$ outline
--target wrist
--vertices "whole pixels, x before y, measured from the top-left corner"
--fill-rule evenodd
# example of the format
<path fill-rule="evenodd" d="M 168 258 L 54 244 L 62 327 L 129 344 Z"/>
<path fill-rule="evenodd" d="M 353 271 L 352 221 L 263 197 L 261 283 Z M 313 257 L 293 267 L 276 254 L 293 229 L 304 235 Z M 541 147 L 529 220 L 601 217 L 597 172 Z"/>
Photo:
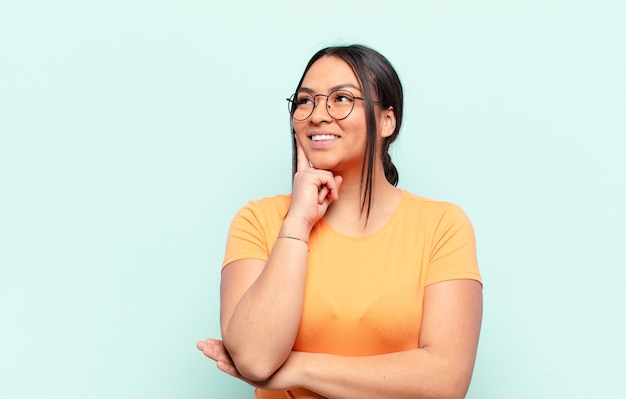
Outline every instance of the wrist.
<path fill-rule="evenodd" d="M 296 352 L 299 356 L 298 358 L 300 366 L 298 369 L 297 382 L 300 387 L 311 390 L 317 384 L 313 381 L 318 381 L 320 377 L 319 370 L 329 366 L 325 361 L 325 354 L 320 353 Z"/>
<path fill-rule="evenodd" d="M 308 242 L 310 233 L 312 229 L 313 225 L 304 220 L 297 217 L 287 215 L 282 224 L 281 228 L 279 232 L 279 236 L 291 236 L 299 239 L 303 241 Z"/>

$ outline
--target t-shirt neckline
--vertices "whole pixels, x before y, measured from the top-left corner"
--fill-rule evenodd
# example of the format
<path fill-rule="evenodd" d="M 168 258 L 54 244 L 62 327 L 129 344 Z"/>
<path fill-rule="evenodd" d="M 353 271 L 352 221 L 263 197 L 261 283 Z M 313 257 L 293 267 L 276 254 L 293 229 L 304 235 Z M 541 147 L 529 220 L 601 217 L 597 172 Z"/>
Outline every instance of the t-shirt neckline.
<path fill-rule="evenodd" d="M 401 199 L 388 221 L 378 230 L 369 234 L 360 236 L 353 236 L 342 233 L 337 230 L 323 217 L 318 222 L 319 226 L 318 227 L 331 233 L 341 239 L 354 242 L 362 242 L 371 240 L 383 234 L 391 228 L 401 213 L 402 209 L 406 203 L 407 193 L 404 189 L 398 188 L 401 192 Z"/>

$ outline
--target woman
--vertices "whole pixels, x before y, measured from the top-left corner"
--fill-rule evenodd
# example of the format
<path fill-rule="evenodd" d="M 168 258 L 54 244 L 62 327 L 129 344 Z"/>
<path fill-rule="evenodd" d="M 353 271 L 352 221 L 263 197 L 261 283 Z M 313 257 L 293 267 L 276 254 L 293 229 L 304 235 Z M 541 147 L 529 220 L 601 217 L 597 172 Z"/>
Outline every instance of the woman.
<path fill-rule="evenodd" d="M 293 96 L 289 98 L 294 150 L 293 194 L 253 201 L 240 210 L 232 222 L 222 271 L 221 294 L 221 324 L 223 341 L 209 339 L 196 344 L 223 371 L 254 385 L 257 398 L 463 398 L 467 392 L 474 364 L 482 315 L 482 287 L 477 265 L 473 229 L 459 206 L 418 197 L 396 187 L 398 175 L 387 151 L 401 129 L 403 99 L 402 88 L 396 72 L 386 58 L 368 47 L 354 46 L 325 48 L 312 57 Z"/>

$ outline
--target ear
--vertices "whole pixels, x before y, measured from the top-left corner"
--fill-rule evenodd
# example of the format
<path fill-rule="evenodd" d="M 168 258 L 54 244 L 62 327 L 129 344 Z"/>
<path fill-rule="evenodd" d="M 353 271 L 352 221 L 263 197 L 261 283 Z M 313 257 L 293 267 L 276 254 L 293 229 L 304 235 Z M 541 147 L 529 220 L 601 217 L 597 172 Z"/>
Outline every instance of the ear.
<path fill-rule="evenodd" d="M 385 138 L 391 136 L 395 130 L 396 124 L 396 120 L 394 108 L 390 106 L 385 110 L 381 111 L 380 120 L 380 134 L 382 138 Z"/>

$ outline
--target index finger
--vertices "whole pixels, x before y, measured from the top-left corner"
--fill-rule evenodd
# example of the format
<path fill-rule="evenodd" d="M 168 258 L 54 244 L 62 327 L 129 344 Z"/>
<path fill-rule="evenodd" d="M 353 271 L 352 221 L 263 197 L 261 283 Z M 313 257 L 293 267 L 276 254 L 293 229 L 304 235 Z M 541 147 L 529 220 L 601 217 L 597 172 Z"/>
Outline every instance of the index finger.
<path fill-rule="evenodd" d="M 296 140 L 297 154 L 297 171 L 300 171 L 306 169 L 313 167 L 312 166 L 302 147 L 301 143 L 299 141 L 298 137 L 294 133 L 295 142 Z"/>

